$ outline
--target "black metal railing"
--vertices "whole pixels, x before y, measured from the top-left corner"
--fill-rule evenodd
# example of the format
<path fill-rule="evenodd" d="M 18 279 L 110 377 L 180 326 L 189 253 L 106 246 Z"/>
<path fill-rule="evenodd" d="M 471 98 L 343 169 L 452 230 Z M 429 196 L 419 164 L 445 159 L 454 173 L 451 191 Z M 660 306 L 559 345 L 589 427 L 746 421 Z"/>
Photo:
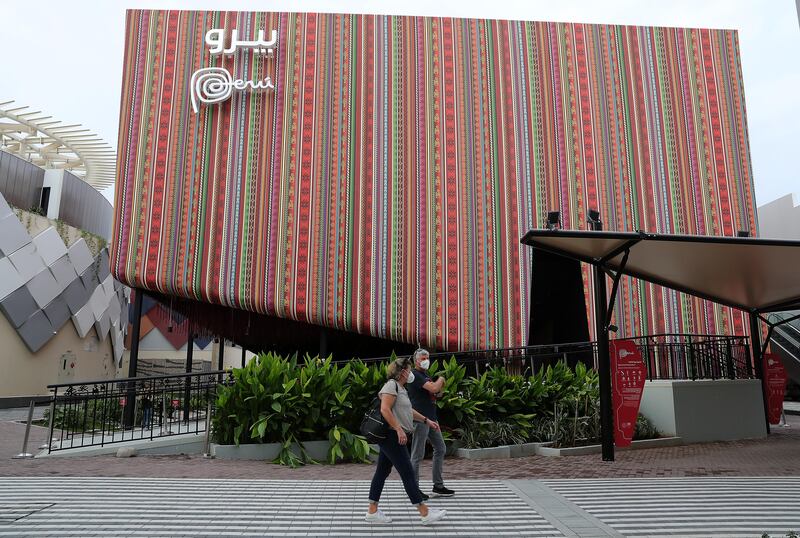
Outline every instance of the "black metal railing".
<path fill-rule="evenodd" d="M 153 439 L 191 433 L 198 434 L 205 432 L 210 418 L 206 415 L 210 403 L 213 410 L 218 384 L 230 379 L 223 370 L 199 373 L 116 379 L 48 385 L 53 397 L 48 412 L 51 442 L 49 452 L 82 447 L 99 446 L 133 440 Z"/>
<path fill-rule="evenodd" d="M 550 364 L 560 361 L 565 361 L 572 364 L 578 361 L 584 362 L 587 366 L 592 367 L 596 364 L 595 342 L 577 342 L 548 345 L 525 346 L 466 351 L 448 352 L 435 352 L 430 354 L 430 360 L 449 361 L 452 357 L 460 364 L 465 365 L 468 374 L 478 375 L 490 368 L 495 367 L 505 368 L 514 373 L 528 375 Z M 373 357 L 361 360 L 368 363 L 383 362 L 389 361 L 391 357 Z"/>
<path fill-rule="evenodd" d="M 630 338 L 640 350 L 646 367 L 649 380 L 745 379 L 755 377 L 752 365 L 749 338 L 744 336 L 673 334 L 654 335 Z"/>
<path fill-rule="evenodd" d="M 737 379 L 754 377 L 750 355 L 749 338 L 742 336 L 695 335 L 683 334 L 660 334 L 620 340 L 633 340 L 641 351 L 648 374 L 648 379 Z M 492 367 L 503 367 L 514 373 L 528 375 L 556 362 L 565 362 L 571 365 L 581 361 L 588 367 L 597 369 L 597 353 L 596 342 L 569 343 L 468 351 L 431 353 L 431 360 L 448 360 L 452 357 L 467 368 L 468 373 L 477 375 Z M 391 357 L 376 357 L 363 360 L 367 362 L 387 362 Z"/>

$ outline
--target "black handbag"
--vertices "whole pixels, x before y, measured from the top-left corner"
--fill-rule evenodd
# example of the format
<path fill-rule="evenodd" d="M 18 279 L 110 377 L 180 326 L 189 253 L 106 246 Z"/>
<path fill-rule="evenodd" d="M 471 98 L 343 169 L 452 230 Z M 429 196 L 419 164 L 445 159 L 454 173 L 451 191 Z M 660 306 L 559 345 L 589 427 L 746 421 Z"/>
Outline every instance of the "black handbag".
<path fill-rule="evenodd" d="M 389 427 L 381 412 L 381 401 L 380 397 L 375 397 L 372 401 L 369 408 L 363 418 L 360 427 L 360 433 L 366 438 L 368 442 L 375 443 L 386 439 L 389 431 Z"/>

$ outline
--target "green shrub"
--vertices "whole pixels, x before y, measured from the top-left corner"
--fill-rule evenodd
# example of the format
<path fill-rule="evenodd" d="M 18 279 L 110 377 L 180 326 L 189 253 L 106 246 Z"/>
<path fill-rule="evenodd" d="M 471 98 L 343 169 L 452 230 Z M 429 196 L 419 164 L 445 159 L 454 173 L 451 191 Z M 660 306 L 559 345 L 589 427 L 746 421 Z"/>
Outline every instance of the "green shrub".
<path fill-rule="evenodd" d="M 307 356 L 300 360 L 295 356 L 287 358 L 268 352 L 248 363 L 246 367 L 233 370 L 233 383 L 220 387 L 217 397 L 217 411 L 211 422 L 214 439 L 221 444 L 281 443 L 282 449 L 276 461 L 288 465 L 300 465 L 311 461 L 303 447 L 303 441 L 326 439 L 332 444 L 326 461 L 367 461 L 371 448 L 357 432 L 363 415 L 385 380 L 385 364 L 366 364 L 359 360 L 341 364 Z M 465 446 L 483 447 L 537 441 L 553 441 L 563 447 L 599 438 L 599 384 L 597 374 L 579 363 L 573 370 L 563 363 L 548 366 L 531 376 L 513 375 L 502 368 L 490 368 L 477 377 L 468 376 L 465 367 L 451 360 L 433 362 L 429 372 L 431 376 L 441 375 L 446 379 L 442 397 L 439 401 L 439 416 L 446 439 L 455 439 Z"/>
<path fill-rule="evenodd" d="M 636 423 L 635 427 L 634 440 L 649 439 L 654 439 L 660 437 L 661 434 L 648 418 L 643 415 L 639 414 Z"/>
<path fill-rule="evenodd" d="M 282 443 L 282 448 L 276 462 L 293 466 L 311 462 L 303 446 L 303 441 L 327 438 L 334 440 L 329 451 L 329 461 L 367 461 L 370 449 L 363 437 L 353 434 L 357 429 L 366 405 L 361 404 L 368 394 L 377 392 L 378 387 L 363 387 L 353 383 L 374 382 L 378 376 L 365 370 L 365 366 L 356 362 L 341 366 L 332 363 L 330 358 L 323 360 L 306 356 L 300 365 L 296 356 L 286 359 L 268 352 L 249 362 L 245 368 L 233 370 L 233 384 L 220 387 L 217 399 L 217 411 L 212 421 L 214 438 L 221 444 Z M 293 446 L 299 447 L 299 454 L 295 453 Z"/>

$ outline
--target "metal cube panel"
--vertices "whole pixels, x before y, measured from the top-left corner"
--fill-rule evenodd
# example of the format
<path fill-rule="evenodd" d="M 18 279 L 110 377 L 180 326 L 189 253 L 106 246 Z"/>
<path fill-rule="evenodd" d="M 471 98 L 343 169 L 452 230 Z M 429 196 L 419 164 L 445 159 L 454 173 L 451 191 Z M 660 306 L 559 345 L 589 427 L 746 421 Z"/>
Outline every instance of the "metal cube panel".
<path fill-rule="evenodd" d="M 22 286 L 0 301 L 0 308 L 14 327 L 18 328 L 28 320 L 38 309 L 36 303 L 27 287 Z"/>
<path fill-rule="evenodd" d="M 38 311 L 33 315 L 18 329 L 18 333 L 25 343 L 31 352 L 35 353 L 46 343 L 51 339 L 54 334 L 54 330 L 50 322 L 43 311 Z"/>
<path fill-rule="evenodd" d="M 70 319 L 71 314 L 66 302 L 62 297 L 57 297 L 47 305 L 44 309 L 45 314 L 50 322 L 54 330 L 57 331 Z"/>
<path fill-rule="evenodd" d="M 111 300 L 115 295 L 114 290 L 114 278 L 109 274 L 102 280 L 102 284 L 106 298 L 107 302 Z"/>
<path fill-rule="evenodd" d="M 89 302 L 90 295 L 86 290 L 81 280 L 77 278 L 67 286 L 62 295 L 70 311 L 74 315 Z"/>
<path fill-rule="evenodd" d="M 80 274 L 84 273 L 93 263 L 93 257 L 86 243 L 83 239 L 79 239 L 69 247 L 68 252 L 70 259 L 75 267 L 77 273 Z"/>
<path fill-rule="evenodd" d="M 110 269 L 108 251 L 104 249 L 100 252 L 99 257 L 99 266 L 98 275 L 101 282 L 105 280 L 110 274 Z"/>
<path fill-rule="evenodd" d="M 0 258 L 0 301 L 24 284 L 23 280 L 16 269 L 8 258 Z"/>
<path fill-rule="evenodd" d="M 113 295 L 109 303 L 108 308 L 108 312 L 111 319 L 112 324 L 115 325 L 119 323 L 122 309 L 119 301 L 115 294 Z"/>
<path fill-rule="evenodd" d="M 9 215 L 13 213 L 11 208 L 5 199 L 1 192 L 0 194 L 0 219 L 4 218 Z"/>
<path fill-rule="evenodd" d="M 100 281 L 94 267 L 91 266 L 81 273 L 80 277 L 87 291 L 91 294 L 101 285 Z"/>
<path fill-rule="evenodd" d="M 107 302 L 103 288 L 99 285 L 90 296 L 89 305 L 90 306 L 96 321 L 99 321 L 107 308 Z"/>
<path fill-rule="evenodd" d="M 99 339 L 102 341 L 106 338 L 111 327 L 110 321 L 110 317 L 107 311 L 106 311 L 101 314 L 100 319 L 97 319 L 94 325 Z"/>
<path fill-rule="evenodd" d="M 39 308 L 43 308 L 49 304 L 62 290 L 58 283 L 52 274 L 48 269 L 44 269 L 30 280 L 26 285 L 37 304 Z"/>
<path fill-rule="evenodd" d="M 54 227 L 50 227 L 33 238 L 33 242 L 36 246 L 41 257 L 48 266 L 54 264 L 56 260 L 67 254 L 67 249 L 63 241 Z"/>
<path fill-rule="evenodd" d="M 90 305 L 87 304 L 71 317 L 76 330 L 81 338 L 85 337 L 91 329 L 95 322 L 95 319 Z"/>
<path fill-rule="evenodd" d="M 118 330 L 112 330 L 112 345 L 115 361 L 119 366 L 124 350 L 124 337 L 122 331 Z"/>
<path fill-rule="evenodd" d="M 65 255 L 58 259 L 50 266 L 50 270 L 62 290 L 66 289 L 78 276 L 70 259 L 67 255 Z"/>
<path fill-rule="evenodd" d="M 32 241 L 25 228 L 17 218 L 15 214 L 12 213 L 4 217 L 0 218 L 0 254 L 7 256 L 15 252 Z"/>
<path fill-rule="evenodd" d="M 34 244 L 30 243 L 20 248 L 11 254 L 9 258 L 16 268 L 22 279 L 26 282 L 45 269 L 45 265 Z"/>

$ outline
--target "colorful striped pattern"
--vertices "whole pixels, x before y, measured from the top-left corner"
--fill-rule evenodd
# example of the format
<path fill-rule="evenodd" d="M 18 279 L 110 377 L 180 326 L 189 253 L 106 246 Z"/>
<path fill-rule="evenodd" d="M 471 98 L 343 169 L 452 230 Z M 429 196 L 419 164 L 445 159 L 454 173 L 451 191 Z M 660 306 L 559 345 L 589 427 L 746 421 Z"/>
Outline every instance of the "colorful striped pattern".
<path fill-rule="evenodd" d="M 115 276 L 131 286 L 446 350 L 524 345 L 527 337 L 531 273 L 530 251 L 518 242 L 527 229 L 542 226 L 547 210 L 560 210 L 564 228 L 585 228 L 587 207 L 599 207 L 607 229 L 733 236 L 738 229 L 755 230 L 753 193 L 738 42 L 735 31 L 413 17 L 329 14 L 131 11 L 127 15 L 112 265 Z M 742 331 L 742 315 L 649 285 L 624 282 L 616 315 L 621 334 Z M 191 112 L 189 80 L 195 69 L 223 66 L 240 79 L 272 78 L 277 90 L 267 93 L 235 93 L 229 101 Z M 256 31 L 278 29 L 278 46 L 273 60 L 245 51 L 212 59 L 202 39 L 210 28 L 238 29 L 240 37 L 255 38 Z"/>

